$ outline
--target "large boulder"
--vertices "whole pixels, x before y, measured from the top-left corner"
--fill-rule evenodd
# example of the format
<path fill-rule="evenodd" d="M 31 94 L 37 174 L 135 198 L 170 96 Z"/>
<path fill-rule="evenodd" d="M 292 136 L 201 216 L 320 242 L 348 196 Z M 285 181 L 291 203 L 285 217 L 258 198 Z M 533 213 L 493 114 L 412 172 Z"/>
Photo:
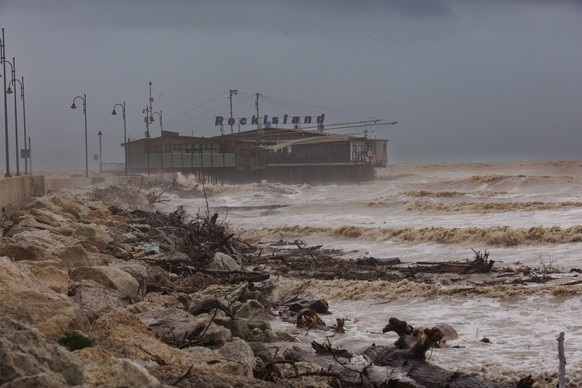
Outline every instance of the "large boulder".
<path fill-rule="evenodd" d="M 219 325 L 229 329 L 234 337 L 239 337 L 247 341 L 256 341 L 263 340 L 267 341 L 271 340 L 272 335 L 272 331 L 269 323 L 262 321 L 257 321 L 238 318 L 234 319 L 226 318 L 217 318 L 213 321 Z"/>
<path fill-rule="evenodd" d="M 75 245 L 64 247 L 56 252 L 56 256 L 61 260 L 63 266 L 69 268 L 74 268 L 78 267 L 89 266 L 93 264 L 89 257 L 87 252 L 80 243 Z"/>
<path fill-rule="evenodd" d="M 157 292 L 148 292 L 142 301 L 129 305 L 126 309 L 133 314 L 137 314 L 146 312 L 154 310 L 158 310 L 172 307 L 179 308 L 183 308 L 183 304 L 176 295 L 159 293 Z"/>
<path fill-rule="evenodd" d="M 220 270 L 231 271 L 240 271 L 241 267 L 232 257 L 227 254 L 220 252 L 216 252 L 210 262 L 207 266 L 208 269 Z"/>
<path fill-rule="evenodd" d="M 57 344 L 49 341 L 36 329 L 17 321 L 0 315 L 0 386 L 5 387 L 59 386 L 63 386 L 62 382 L 71 385 L 81 385 L 83 380 L 80 361 L 76 356 Z"/>
<path fill-rule="evenodd" d="M 89 282 L 74 283 L 69 290 L 69 295 L 75 303 L 79 305 L 91 321 L 93 321 L 100 316 L 113 310 L 120 308 L 124 308 L 128 303 L 119 297 L 119 296 L 115 291 L 96 284 L 93 282 L 87 281 Z"/>
<path fill-rule="evenodd" d="M 58 234 L 52 233 L 47 230 L 25 229 L 16 234 L 12 234 L 12 242 L 13 242 L 27 249 L 37 249 L 37 252 L 44 252 L 44 255 L 54 255 L 59 250 L 64 248 L 71 243 L 70 239 Z M 39 254 L 37 257 L 23 258 L 24 259 L 37 259 L 43 255 Z"/>
<path fill-rule="evenodd" d="M 157 377 L 160 382 L 169 386 L 183 388 L 199 387 L 210 388 L 277 388 L 283 385 L 244 376 L 221 374 L 208 370 L 201 370 L 191 369 L 186 366 L 181 366 L 165 365 L 163 366 L 157 366 L 149 368 L 150 373 Z M 287 384 L 287 386 L 300 386 L 296 385 Z M 318 385 L 310 385 L 315 388 Z"/>
<path fill-rule="evenodd" d="M 42 257 L 46 254 L 44 250 L 32 244 L 16 242 L 14 239 L 6 237 L 0 239 L 0 256 L 5 256 L 15 261 L 28 260 L 36 260 Z"/>
<path fill-rule="evenodd" d="M 128 262 L 116 260 L 111 262 L 111 266 L 119 269 L 129 274 L 138 282 L 139 286 L 138 293 L 142 300 L 145 295 L 147 286 L 148 270 L 146 266 L 142 264 L 135 262 Z"/>
<path fill-rule="evenodd" d="M 239 317 L 247 319 L 260 320 L 266 321 L 272 318 L 269 314 L 265 308 L 258 300 L 250 299 L 245 302 L 236 312 L 236 317 Z"/>
<path fill-rule="evenodd" d="M 46 209 L 33 209 L 30 213 L 38 223 L 45 225 L 45 228 L 50 230 L 54 228 L 65 226 L 71 223 L 70 215 L 67 214 L 68 217 L 58 214 L 50 210 Z"/>
<path fill-rule="evenodd" d="M 115 310 L 102 316 L 94 323 L 92 333 L 98 344 L 117 357 L 124 358 L 129 358 L 143 365 L 147 365 L 149 371 L 155 365 L 168 365 L 185 367 L 184 373 L 191 367 L 191 373 L 221 374 L 241 376 L 245 376 L 246 372 L 239 363 L 215 354 L 211 354 L 195 356 L 185 351 L 166 344 L 156 337 L 152 331 L 134 315 L 124 310 Z"/>
<path fill-rule="evenodd" d="M 211 285 L 200 291 L 189 294 L 192 301 L 191 305 L 195 305 L 209 299 L 215 299 L 222 303 L 225 306 L 231 306 L 240 300 L 241 296 L 248 288 L 248 284 L 244 283 L 233 285 Z"/>
<path fill-rule="evenodd" d="M 198 345 L 203 346 L 218 347 L 223 345 L 233 338 L 229 330 L 216 324 L 211 322 L 210 317 L 206 314 L 196 317 L 183 310 L 172 307 L 163 309 L 150 311 L 138 314 L 137 317 L 153 331 L 157 337 L 166 343 L 176 346 L 186 344 L 191 341 Z"/>
<path fill-rule="evenodd" d="M 43 282 L 36 278 L 26 265 L 18 262 L 13 262 L 5 257 L 0 257 L 0 316 L 6 316 L 29 324 L 37 328 L 50 339 L 57 339 L 64 331 L 79 330 L 83 331 L 88 328 L 89 322 L 82 310 L 66 295 L 56 293 Z"/>
<path fill-rule="evenodd" d="M 235 337 L 232 341 L 225 344 L 220 348 L 217 352 L 223 356 L 228 359 L 233 360 L 241 364 L 245 373 L 249 377 L 253 377 L 253 371 L 256 366 L 256 361 L 254 353 L 252 349 L 244 340 Z"/>
<path fill-rule="evenodd" d="M 112 237 L 108 233 L 106 227 L 102 225 L 92 224 L 78 224 L 72 237 L 78 238 L 86 245 L 91 245 L 95 247 L 100 250 L 104 250 L 109 243 L 113 241 Z"/>
<path fill-rule="evenodd" d="M 146 386 L 150 387 L 161 386 L 160 382 L 148 372 L 146 368 L 132 360 L 124 358 L 111 357 L 97 363 L 90 363 L 84 368 L 83 373 L 86 386 L 101 387 L 142 387 Z"/>
<path fill-rule="evenodd" d="M 261 360 L 264 364 L 274 361 L 274 355 L 270 349 L 265 343 L 261 342 L 255 342 L 249 341 L 251 342 L 247 342 L 256 357 Z"/>
<path fill-rule="evenodd" d="M 110 266 L 86 266 L 72 269 L 69 274 L 72 279 L 78 282 L 81 282 L 87 280 L 93 281 L 109 289 L 116 291 L 120 298 L 125 298 L 129 297 L 132 301 L 138 300 L 140 285 L 134 277 L 124 270 Z"/>
<path fill-rule="evenodd" d="M 9 382 L 2 385 L 2 388 L 27 388 L 32 387 L 55 388 L 60 388 L 64 387 L 68 385 L 65 379 L 59 374 L 51 372 L 42 372 L 31 376 L 25 376 L 17 378 Z"/>
<path fill-rule="evenodd" d="M 67 295 L 72 282 L 69 277 L 67 269 L 61 267 L 61 263 L 56 259 L 45 259 L 47 260 L 29 261 L 24 261 L 20 263 L 27 268 L 36 278 L 40 282 L 58 294 Z"/>

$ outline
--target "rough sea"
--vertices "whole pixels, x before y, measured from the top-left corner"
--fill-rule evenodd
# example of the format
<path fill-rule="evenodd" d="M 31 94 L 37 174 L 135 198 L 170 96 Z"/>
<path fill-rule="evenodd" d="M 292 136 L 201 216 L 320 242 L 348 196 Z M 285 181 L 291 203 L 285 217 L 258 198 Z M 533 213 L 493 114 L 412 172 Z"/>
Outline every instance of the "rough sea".
<path fill-rule="evenodd" d="M 377 170 L 377 180 L 357 184 L 335 185 L 289 185 L 267 182 L 237 186 L 205 186 L 207 197 L 197 195 L 186 198 L 168 195 L 160 209 L 170 211 L 182 204 L 192 215 L 205 211 L 207 205 L 244 238 L 259 238 L 264 242 L 299 239 L 308 244 L 343 250 L 345 259 L 365 257 L 388 258 L 397 257 L 404 263 L 471 260 L 475 255 L 474 251 L 487 251 L 497 268 L 529 269 L 540 274 L 550 273 L 555 280 L 523 285 L 485 285 L 486 277 L 474 279 L 474 286 L 418 284 L 412 282 L 317 280 L 306 281 L 279 279 L 277 293 L 281 300 L 297 295 L 326 299 L 333 314 L 321 317 L 331 326 L 337 317 L 346 318 L 346 334 L 331 337 L 333 346 L 355 351 L 372 344 L 387 345 L 396 341 L 395 333 L 380 333 L 392 315 L 419 327 L 444 322 L 453 326 L 460 336 L 446 348 L 431 350 L 429 361 L 448 369 L 475 373 L 494 380 L 512 382 L 531 374 L 543 386 L 555 386 L 558 369 L 557 336 L 565 332 L 566 375 L 570 386 L 582 386 L 582 290 L 579 285 L 564 285 L 582 278 L 570 269 L 582 269 L 582 162 L 541 162 L 536 163 L 428 164 L 400 164 Z M 274 321 L 273 326 L 300 334 L 306 344 L 326 334 L 297 331 L 292 324 Z M 187 176 L 179 176 L 185 185 L 201 185 Z"/>

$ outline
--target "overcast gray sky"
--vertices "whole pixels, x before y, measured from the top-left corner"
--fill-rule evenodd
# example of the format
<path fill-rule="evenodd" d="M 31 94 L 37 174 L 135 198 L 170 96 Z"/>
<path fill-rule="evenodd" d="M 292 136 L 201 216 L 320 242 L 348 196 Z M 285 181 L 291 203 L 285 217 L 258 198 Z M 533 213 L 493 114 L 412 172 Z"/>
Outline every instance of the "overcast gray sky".
<path fill-rule="evenodd" d="M 395 127 L 378 128 L 369 135 L 389 139 L 389 156 L 392 163 L 419 162 L 579 160 L 582 147 L 582 0 L 218 0 L 208 1 L 98 0 L 0 0 L 0 27 L 4 27 L 7 59 L 16 58 L 17 77 L 25 76 L 27 129 L 32 139 L 34 168 L 84 168 L 84 138 L 82 109 L 69 110 L 73 97 L 86 93 L 90 157 L 98 151 L 98 130 L 103 132 L 103 161 L 123 162 L 123 119 L 110 114 L 114 104 L 126 100 L 128 131 L 132 138 L 144 136 L 143 110 L 148 102 L 150 80 L 155 111 L 163 110 L 164 129 L 197 136 L 211 136 L 221 133 L 214 125 L 214 115 L 228 116 L 228 90 L 239 89 L 233 101 L 236 118 L 254 115 L 254 93 L 261 93 L 261 115 L 326 114 L 326 124 L 375 118 L 399 122 Z M 11 140 L 11 167 L 14 171 L 13 99 L 8 100 Z M 0 139 L 0 168 L 4 169 L 4 136 Z M 151 126 L 152 136 L 159 135 L 158 121 Z M 1 128 L 3 133 L 3 112 L 0 108 Z M 97 168 L 91 157 L 90 168 Z"/>

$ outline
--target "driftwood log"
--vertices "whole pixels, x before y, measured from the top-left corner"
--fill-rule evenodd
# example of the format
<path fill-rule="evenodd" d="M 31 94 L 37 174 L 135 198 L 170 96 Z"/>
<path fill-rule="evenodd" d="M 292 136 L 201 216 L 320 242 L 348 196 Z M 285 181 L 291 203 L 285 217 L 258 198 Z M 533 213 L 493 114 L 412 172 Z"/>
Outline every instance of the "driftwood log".
<path fill-rule="evenodd" d="M 431 387 L 449 387 L 494 388 L 502 388 L 511 387 L 509 385 L 488 381 L 460 372 L 451 372 L 432 364 L 421 358 L 415 357 L 411 357 L 412 353 L 408 350 L 401 350 L 390 347 L 378 346 L 372 346 L 363 353 L 372 360 L 375 365 L 392 368 L 399 371 L 401 377 L 396 376 L 391 378 L 387 386 L 401 387 L 416 387 L 420 386 Z M 409 379 L 412 379 L 417 385 L 411 384 Z"/>
<path fill-rule="evenodd" d="M 483 254 L 482 252 L 473 250 L 475 254 L 475 259 L 471 261 L 460 261 L 438 262 L 417 262 L 415 266 L 410 268 L 419 272 L 432 273 L 454 273 L 463 274 L 486 273 L 491 272 L 495 261 L 489 259 L 489 254 L 486 250 Z"/>
<path fill-rule="evenodd" d="M 370 266 L 388 266 L 401 264 L 401 260 L 397 257 L 389 258 L 382 258 L 366 257 L 365 258 L 357 259 L 355 263 L 361 266 L 367 265 Z"/>
<path fill-rule="evenodd" d="M 559 369 L 559 373 L 558 388 L 565 388 L 566 386 L 565 381 L 566 367 L 566 361 L 564 351 L 564 336 L 565 338 L 564 332 L 560 332 L 558 339 L 557 338 L 558 344 Z"/>
<path fill-rule="evenodd" d="M 226 306 L 216 299 L 208 299 L 196 304 L 188 306 L 186 310 L 191 314 L 195 316 L 205 313 L 208 313 L 214 310 L 219 310 L 224 312 L 229 318 L 234 319 L 234 312 L 230 308 Z"/>
<path fill-rule="evenodd" d="M 326 344 L 321 344 L 316 341 L 311 341 L 311 345 L 315 352 L 322 355 L 329 354 L 335 356 L 335 357 L 352 358 L 353 354 L 347 350 L 338 348 L 333 348 L 329 342 Z"/>
<path fill-rule="evenodd" d="M 383 333 L 393 331 L 398 335 L 398 339 L 394 344 L 397 349 L 414 349 L 413 354 L 417 357 L 423 358 L 426 351 L 431 347 L 440 347 L 444 345 L 447 340 L 453 340 L 458 338 L 458 334 L 453 327 L 447 324 L 439 324 L 430 329 L 424 328 L 415 328 L 404 321 L 391 317 L 388 324 L 382 330 Z"/>
<path fill-rule="evenodd" d="M 296 325 L 297 327 L 318 328 L 327 326 L 324 321 L 319 317 L 315 311 L 309 308 L 304 308 L 299 310 L 297 314 L 297 320 Z"/>

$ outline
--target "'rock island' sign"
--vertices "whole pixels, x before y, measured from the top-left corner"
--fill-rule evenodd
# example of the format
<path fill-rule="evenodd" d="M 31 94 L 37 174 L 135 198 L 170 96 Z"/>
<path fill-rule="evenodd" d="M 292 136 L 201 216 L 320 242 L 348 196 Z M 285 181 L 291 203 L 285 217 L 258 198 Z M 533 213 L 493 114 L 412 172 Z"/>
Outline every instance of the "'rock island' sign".
<path fill-rule="evenodd" d="M 311 124 L 314 116 L 290 116 L 286 114 L 282 118 L 275 116 L 269 118 L 268 114 L 263 116 L 262 124 L 266 126 L 269 122 L 274 125 L 279 124 Z M 215 116 L 215 126 L 232 125 L 240 124 L 241 125 L 258 125 L 260 118 L 257 116 L 253 115 L 249 122 L 246 117 L 236 118 L 228 118 L 225 123 L 225 118 L 222 116 Z M 315 123 L 320 124 L 324 124 L 325 113 L 315 117 Z"/>

